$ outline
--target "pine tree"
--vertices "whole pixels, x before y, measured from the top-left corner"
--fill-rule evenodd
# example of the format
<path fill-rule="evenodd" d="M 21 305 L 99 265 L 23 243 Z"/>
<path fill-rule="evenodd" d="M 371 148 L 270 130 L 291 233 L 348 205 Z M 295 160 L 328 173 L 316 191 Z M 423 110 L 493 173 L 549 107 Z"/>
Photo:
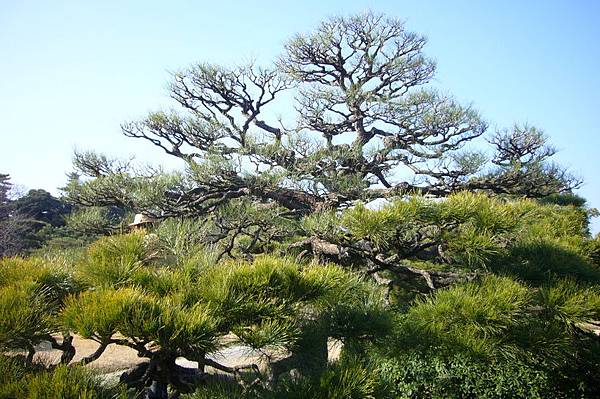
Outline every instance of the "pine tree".
<path fill-rule="evenodd" d="M 354 201 L 391 197 L 414 192 L 440 196 L 463 190 L 473 190 L 538 198 L 569 191 L 581 183 L 548 159 L 555 153 L 541 130 L 528 126 L 518 126 L 495 134 L 489 140 L 495 152 L 491 157 L 472 149 L 474 144 L 483 145 L 488 126 L 476 111 L 433 88 L 430 83 L 435 75 L 435 63 L 424 54 L 425 38 L 406 30 L 402 21 L 368 13 L 345 18 L 332 18 L 322 23 L 313 33 L 297 35 L 285 45 L 283 55 L 269 67 L 262 67 L 253 63 L 236 67 L 199 63 L 173 75 L 169 93 L 183 111 L 153 112 L 144 120 L 124 123 L 122 129 L 125 136 L 147 140 L 169 155 L 181 159 L 186 165 L 185 173 L 169 174 L 154 169 L 147 175 L 136 174 L 130 163 L 89 152 L 75 154 L 77 173 L 94 178 L 70 190 L 72 200 L 83 205 L 119 205 L 160 217 L 210 214 L 223 205 L 241 199 L 276 206 L 295 217 L 323 209 L 346 206 Z M 289 94 L 295 94 L 295 103 L 286 118 L 277 121 L 270 109 Z"/>
<path fill-rule="evenodd" d="M 0 261 L 0 348 L 4 353 L 25 350 L 23 386 L 35 393 L 35 346 L 44 340 L 63 352 L 61 362 L 75 366 L 72 333 L 97 341 L 99 350 L 79 361 L 79 366 L 97 361 L 112 344 L 133 348 L 146 360 L 122 375 L 121 385 L 149 398 L 180 397 L 312 398 L 485 397 L 598 397 L 599 391 L 600 241 L 589 236 L 589 218 L 595 213 L 570 191 L 580 182 L 549 160 L 555 152 L 540 129 L 518 125 L 488 137 L 493 156 L 474 150 L 488 128 L 476 111 L 431 88 L 436 65 L 424 54 L 425 38 L 407 31 L 401 21 L 369 13 L 324 21 L 313 33 L 295 36 L 284 48 L 284 54 L 268 69 L 253 64 L 231 68 L 200 63 L 174 75 L 170 93 L 184 111 L 151 113 L 145 120 L 123 124 L 125 135 L 146 140 L 187 164 L 183 172 L 166 173 L 158 169 L 139 170 L 128 163 L 90 152 L 75 154 L 75 165 L 84 178 L 73 177 L 64 191 L 85 212 L 70 221 L 84 225 L 87 221 L 106 234 L 74 257 L 6 258 Z M 159 218 L 156 226 L 123 234 L 98 221 L 110 206 Z M 259 353 L 263 362 L 227 366 L 211 355 L 234 343 Z M 278 122 L 268 110 L 287 91 L 296 93 L 297 126 L 284 119 Z M 40 378 L 62 388 L 81 374 L 80 367 L 59 367 Z M 329 360 L 328 343 L 335 339 L 342 347 L 338 361 Z M 175 360 L 180 356 L 199 362 L 197 370 L 181 367 Z M 104 394 L 98 386 L 83 384 L 80 391 Z M 13 363 L 4 363 L 11 374 L 15 375 Z M 214 369 L 229 377 L 216 378 Z"/>
<path fill-rule="evenodd" d="M 9 194 L 12 184 L 10 181 L 10 176 L 7 174 L 0 174 L 0 221 L 3 221 L 7 219 L 10 213 L 9 208 L 10 201 Z"/>

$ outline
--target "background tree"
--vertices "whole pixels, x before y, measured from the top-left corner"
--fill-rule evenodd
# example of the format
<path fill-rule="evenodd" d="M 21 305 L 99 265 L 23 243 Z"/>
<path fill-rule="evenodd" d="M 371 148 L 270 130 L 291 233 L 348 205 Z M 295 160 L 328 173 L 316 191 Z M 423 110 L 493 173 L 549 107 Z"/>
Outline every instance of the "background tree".
<path fill-rule="evenodd" d="M 10 181 L 10 176 L 7 174 L 0 174 L 0 256 L 8 256 L 16 254 L 22 251 L 24 246 L 22 238 L 24 218 L 15 214 L 12 208 L 12 200 L 10 194 L 13 185 Z"/>
<path fill-rule="evenodd" d="M 29 190 L 26 194 L 14 199 L 8 197 L 9 184 L 3 184 L 5 201 L 0 207 L 0 234 L 2 234 L 2 255 L 24 254 L 42 247 L 52 240 L 67 237 L 69 233 L 66 228 L 66 218 L 72 213 L 72 206 L 61 198 L 56 198 L 46 191 L 41 189 Z"/>
<path fill-rule="evenodd" d="M 53 238 L 65 235 L 64 228 L 66 224 L 66 217 L 72 212 L 71 205 L 63 200 L 55 197 L 45 190 L 38 189 L 36 190 L 29 190 L 27 194 L 17 199 L 12 202 L 12 208 L 15 216 L 21 218 L 21 225 L 20 238 L 22 242 L 23 251 L 29 251 L 41 247 L 47 242 Z"/>
<path fill-rule="evenodd" d="M 10 201 L 9 194 L 12 184 L 10 181 L 10 176 L 7 174 L 0 174 L 0 220 L 4 220 L 8 217 L 9 213 L 8 206 Z"/>
<path fill-rule="evenodd" d="M 13 203 L 13 209 L 17 212 L 25 216 L 41 225 L 49 225 L 55 227 L 61 227 L 65 225 L 64 217 L 71 213 L 71 206 L 53 196 L 48 192 L 41 189 L 31 190 L 25 195 L 17 199 Z"/>

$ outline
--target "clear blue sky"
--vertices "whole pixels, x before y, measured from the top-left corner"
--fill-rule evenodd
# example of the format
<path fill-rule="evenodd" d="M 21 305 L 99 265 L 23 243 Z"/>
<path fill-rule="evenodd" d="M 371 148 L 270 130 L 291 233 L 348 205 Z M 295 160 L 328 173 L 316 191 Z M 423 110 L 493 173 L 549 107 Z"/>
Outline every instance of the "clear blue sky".
<path fill-rule="evenodd" d="M 142 117 L 147 111 L 171 106 L 165 87 L 171 71 L 183 68 L 193 62 L 202 61 L 230 64 L 253 58 L 266 63 L 280 52 L 283 43 L 294 33 L 309 30 L 326 16 L 370 10 L 405 19 L 409 29 L 426 35 L 430 39 L 426 52 L 438 61 L 437 85 L 465 102 L 472 102 L 493 127 L 506 127 L 517 121 L 530 123 L 546 131 L 560 151 L 556 159 L 583 177 L 586 183 L 579 193 L 600 209 L 600 131 L 598 118 L 600 108 L 600 2 L 579 0 L 567 1 L 417 1 L 411 0 L 371 1 L 55 1 L 0 0 L 0 173 L 10 173 L 14 182 L 30 188 L 43 188 L 53 192 L 65 182 L 65 173 L 70 171 L 73 148 L 90 149 L 121 156 L 135 155 L 143 160 L 175 166 L 149 144 L 123 137 L 118 126 L 121 122 Z M 597 219 L 594 230 L 600 229 Z"/>

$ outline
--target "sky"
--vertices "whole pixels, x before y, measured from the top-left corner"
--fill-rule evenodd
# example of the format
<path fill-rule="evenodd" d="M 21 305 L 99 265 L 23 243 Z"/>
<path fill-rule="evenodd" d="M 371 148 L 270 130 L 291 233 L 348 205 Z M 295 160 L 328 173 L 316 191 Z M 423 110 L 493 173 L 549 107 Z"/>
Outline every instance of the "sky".
<path fill-rule="evenodd" d="M 491 131 L 511 126 L 515 122 L 528 123 L 545 131 L 559 151 L 555 159 L 586 181 L 578 193 L 586 198 L 590 206 L 600 208 L 600 131 L 598 120 L 600 109 L 600 2 L 591 0 L 419 1 L 410 0 L 370 1 L 148 1 L 50 1 L 0 0 L 0 173 L 10 173 L 13 182 L 28 188 L 42 188 L 57 194 L 57 188 L 65 184 L 75 150 L 94 150 L 114 156 L 131 157 L 172 168 L 179 166 L 150 144 L 122 136 L 120 123 L 143 118 L 150 111 L 174 107 L 166 88 L 171 73 L 198 62 L 209 62 L 232 66 L 253 59 L 265 66 L 281 53 L 283 44 L 295 33 L 308 32 L 329 16 L 350 14 L 369 10 L 405 20 L 407 29 L 428 36 L 429 42 L 424 52 L 438 62 L 435 85 L 465 103 L 473 105 L 489 123 Z M 592 230 L 600 232 L 600 220 L 595 219 Z"/>

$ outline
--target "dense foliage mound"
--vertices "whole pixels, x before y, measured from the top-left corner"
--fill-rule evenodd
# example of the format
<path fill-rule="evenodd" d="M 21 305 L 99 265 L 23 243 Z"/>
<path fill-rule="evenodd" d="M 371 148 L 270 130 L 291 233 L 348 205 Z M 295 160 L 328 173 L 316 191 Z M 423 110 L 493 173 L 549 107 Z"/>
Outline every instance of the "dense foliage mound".
<path fill-rule="evenodd" d="M 436 66 L 422 53 L 425 39 L 406 30 L 401 22 L 370 14 L 328 20 L 313 34 L 296 36 L 272 69 L 247 66 L 233 69 L 201 64 L 175 75 L 171 94 L 187 114 L 155 112 L 143 121 L 124 125 L 125 135 L 146 139 L 187 164 L 184 172 L 168 173 L 155 169 L 143 169 L 93 153 L 76 154 L 75 163 L 84 176 L 73 175 L 65 191 L 78 210 L 68 221 L 69 228 L 97 238 L 87 246 L 78 241 L 65 252 L 50 244 L 29 257 L 5 257 L 0 260 L 0 396 L 4 397 L 291 398 L 491 398 L 600 397 L 600 238 L 592 238 L 587 225 L 595 212 L 570 191 L 579 183 L 548 159 L 554 152 L 539 129 L 518 126 L 489 138 L 494 155 L 474 150 L 487 127 L 475 111 L 427 86 Z M 141 361 L 120 376 L 119 382 L 99 378 L 92 366 L 113 345 L 135 349 Z M 266 107 L 288 89 L 297 91 L 298 126 L 269 123 Z M 97 342 L 97 351 L 81 358 L 73 344 L 75 334 Z M 122 215 L 141 212 L 149 223 L 125 232 Z M 54 363 L 42 358 L 43 344 L 61 352 Z M 222 358 L 242 352 L 232 366 Z"/>
<path fill-rule="evenodd" d="M 315 253 L 312 261 L 293 245 L 274 249 L 289 255 L 259 255 L 250 260 L 222 259 L 218 246 L 204 247 L 200 239 L 193 245 L 184 239 L 194 230 L 192 221 L 169 222 L 149 232 L 144 230 L 101 238 L 76 257 L 4 258 L 0 263 L 0 342 L 7 356 L 24 349 L 26 356 L 3 360 L 9 374 L 5 390 L 26 395 L 35 384 L 63 384 L 83 365 L 98 359 L 110 344 L 133 347 L 145 360 L 122 377 L 123 388 L 142 389 L 150 384 L 149 397 L 161 397 L 161 392 L 196 392 L 194 397 L 234 396 L 255 397 L 529 397 L 597 395 L 598 338 L 593 332 L 600 317 L 600 289 L 599 240 L 587 237 L 587 211 L 572 205 L 539 204 L 532 200 L 501 200 L 462 192 L 440 202 L 416 196 L 396 201 L 376 211 L 359 206 L 339 213 L 314 214 L 302 220 L 306 233 L 295 242 L 327 242 L 338 250 Z M 251 359 L 261 358 L 260 364 L 241 364 L 234 368 L 220 364 L 212 354 L 230 345 L 244 345 Z M 45 365 L 55 371 L 44 371 L 35 359 L 36 346 L 45 340 L 64 352 L 61 361 L 71 367 Z M 424 259 L 405 245 L 417 231 L 429 231 L 439 249 Z M 98 341 L 98 351 L 73 363 L 72 333 Z M 338 361 L 329 361 L 328 345 L 333 340 L 343 347 Z M 106 388 L 91 381 L 79 387 L 101 397 Z M 198 370 L 186 369 L 175 362 L 181 356 L 199 363 Z M 225 380 L 214 377 L 213 369 L 233 377 Z M 437 227 L 452 222 L 453 229 Z"/>

